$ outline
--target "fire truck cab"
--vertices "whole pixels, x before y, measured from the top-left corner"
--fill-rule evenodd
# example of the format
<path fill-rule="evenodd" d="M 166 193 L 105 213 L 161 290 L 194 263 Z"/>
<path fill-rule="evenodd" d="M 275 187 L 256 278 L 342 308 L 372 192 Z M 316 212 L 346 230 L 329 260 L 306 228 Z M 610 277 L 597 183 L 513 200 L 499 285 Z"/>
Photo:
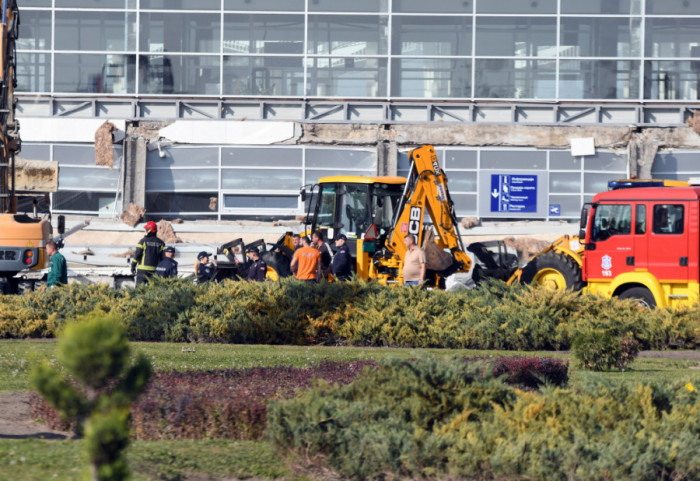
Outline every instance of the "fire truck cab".
<path fill-rule="evenodd" d="M 585 240 L 581 269 L 588 291 L 607 297 L 616 296 L 635 300 L 650 307 L 683 306 L 697 303 L 700 289 L 700 186 L 693 186 L 686 182 L 662 180 L 621 180 L 611 182 L 609 191 L 597 194 L 591 204 L 586 205 L 582 213 L 580 238 Z"/>

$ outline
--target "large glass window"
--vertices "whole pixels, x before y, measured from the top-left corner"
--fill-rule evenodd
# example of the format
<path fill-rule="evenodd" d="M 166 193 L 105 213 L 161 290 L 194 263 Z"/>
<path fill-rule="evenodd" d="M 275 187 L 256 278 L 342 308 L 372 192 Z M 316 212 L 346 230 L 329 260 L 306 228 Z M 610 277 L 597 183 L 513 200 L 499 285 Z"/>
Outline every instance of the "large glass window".
<path fill-rule="evenodd" d="M 56 92 L 77 93 L 105 93 L 109 94 L 124 93 L 135 93 L 135 56 L 129 55 L 109 54 L 105 55 L 97 54 L 55 54 L 55 88 Z"/>
<path fill-rule="evenodd" d="M 646 0 L 646 11 L 649 14 L 664 15 L 700 15 L 700 3 L 695 0 Z"/>
<path fill-rule="evenodd" d="M 146 191 L 161 191 L 170 192 L 174 190 L 217 190 L 219 186 L 219 175 L 217 169 L 147 169 L 146 182 Z"/>
<path fill-rule="evenodd" d="M 268 167 L 276 167 L 287 168 L 291 167 L 302 168 L 302 149 L 296 149 L 260 147 L 261 148 L 222 148 L 222 166 L 239 167 L 248 167 L 254 165 Z"/>
<path fill-rule="evenodd" d="M 58 8 L 85 8 L 108 9 L 132 9 L 136 8 L 136 0 L 55 0 L 55 6 Z M 33 3 L 49 3 L 45 6 L 51 6 L 51 0 L 44 2 L 36 2 L 36 0 L 31 0 L 28 2 L 25 0 L 20 0 L 23 6 L 34 6 Z"/>
<path fill-rule="evenodd" d="M 154 12 L 140 14 L 140 50 L 148 52 L 177 52 L 200 53 L 219 53 L 220 47 L 220 38 L 221 20 L 219 14 L 195 13 L 159 13 Z"/>
<path fill-rule="evenodd" d="M 140 0 L 140 8 L 143 9 L 176 10 L 191 10 L 195 11 L 208 10 L 219 10 L 221 6 L 220 0 Z"/>
<path fill-rule="evenodd" d="M 247 168 L 245 169 L 222 169 L 221 176 L 221 188 L 226 189 L 249 190 L 298 190 L 302 185 L 302 173 L 301 169 L 297 170 L 291 169 L 282 169 L 272 170 Z"/>
<path fill-rule="evenodd" d="M 476 59 L 475 97 L 484 98 L 509 98 L 513 99 L 530 98 L 555 98 L 556 68 L 554 60 L 547 61 L 498 59 Z"/>
<path fill-rule="evenodd" d="M 55 38 L 57 50 L 74 50 L 131 51 L 135 50 L 136 29 L 136 13 L 114 12 L 66 11 L 56 11 L 55 16 L 55 25 L 56 33 Z"/>
<path fill-rule="evenodd" d="M 224 7 L 226 10 L 247 11 L 294 11 L 303 12 L 305 8 L 305 0 L 224 0 Z"/>
<path fill-rule="evenodd" d="M 219 82 L 220 56 L 198 56 L 157 55 L 139 57 L 140 73 L 140 93 L 164 94 L 213 95 L 219 95 Z"/>
<path fill-rule="evenodd" d="M 566 99 L 639 99 L 639 61 L 599 60 L 566 60 L 560 62 L 559 91 L 559 98 Z"/>
<path fill-rule="evenodd" d="M 700 29 L 700 18 L 648 18 L 646 22 L 646 56 L 653 57 L 695 57 L 700 58 L 700 38 L 698 38 L 698 32 Z"/>
<path fill-rule="evenodd" d="M 180 192 L 176 193 L 156 192 L 146 193 L 146 210 L 150 213 L 163 213 L 184 214 L 197 212 L 204 213 L 211 213 L 216 214 L 218 210 L 217 202 L 218 198 L 218 194 L 213 191 L 211 192 Z"/>
<path fill-rule="evenodd" d="M 535 56 L 556 57 L 556 39 L 557 23 L 555 17 L 547 18 L 525 17 L 476 17 L 476 56 Z"/>
<path fill-rule="evenodd" d="M 641 10 L 642 0 L 588 0 L 584 1 L 578 0 L 561 0 L 561 14 L 607 14 L 614 15 L 618 14 L 629 15 L 641 15 Z"/>
<path fill-rule="evenodd" d="M 223 208 L 246 209 L 252 209 L 256 210 L 261 209 L 298 209 L 299 195 L 264 195 L 266 196 L 257 195 L 225 194 L 223 197 Z"/>
<path fill-rule="evenodd" d="M 388 17 L 384 16 L 354 15 L 310 15 L 308 21 L 308 54 L 353 56 L 387 54 L 387 27 Z"/>
<path fill-rule="evenodd" d="M 17 78 L 18 84 L 16 90 L 19 92 L 35 92 L 39 93 L 51 91 L 51 57 L 50 53 L 18 53 L 17 66 Z"/>
<path fill-rule="evenodd" d="M 479 0 L 476 5 L 476 13 L 513 14 L 557 14 L 557 0 L 539 0 L 535 1 L 529 0 L 487 0 L 489 1 Z"/>
<path fill-rule="evenodd" d="M 443 0 L 431 2 L 427 2 L 424 0 L 393 0 L 392 5 L 393 12 L 402 13 L 472 13 L 474 1 L 464 0 Z"/>
<path fill-rule="evenodd" d="M 252 53 L 275 54 L 303 54 L 304 30 L 304 16 L 300 15 L 229 14 L 225 16 L 224 29 L 224 53 Z"/>
<path fill-rule="evenodd" d="M 342 57 L 338 58 L 308 58 L 307 73 L 307 94 L 311 96 L 324 97 L 383 97 L 387 95 L 386 76 L 387 61 L 383 58 L 367 58 Z"/>
<path fill-rule="evenodd" d="M 387 12 L 388 8 L 388 0 L 354 0 L 351 2 L 344 2 L 336 0 L 313 0 L 308 3 L 309 11 L 316 12 Z"/>
<path fill-rule="evenodd" d="M 224 95 L 245 96 L 303 96 L 303 65 L 302 58 L 288 57 L 242 57 L 226 56 L 224 60 Z"/>
<path fill-rule="evenodd" d="M 472 16 L 394 16 L 392 25 L 393 33 L 392 54 L 397 55 L 436 56 L 470 56 L 472 52 Z"/>
<path fill-rule="evenodd" d="M 22 0 L 22 7 L 51 7 L 52 5 L 52 0 Z"/>
<path fill-rule="evenodd" d="M 597 17 L 593 18 L 579 17 L 566 17 L 561 19 L 560 55 L 564 57 L 622 57 L 639 56 L 641 51 L 641 20 L 626 18 L 609 18 Z"/>
<path fill-rule="evenodd" d="M 471 98 L 471 59 L 438 59 L 404 58 L 392 60 L 392 96 L 408 98 Z"/>
<path fill-rule="evenodd" d="M 51 12 L 47 10 L 23 10 L 21 14 L 21 27 L 20 36 L 16 42 L 17 49 L 38 50 L 47 50 L 51 49 L 52 26 L 51 21 Z"/>

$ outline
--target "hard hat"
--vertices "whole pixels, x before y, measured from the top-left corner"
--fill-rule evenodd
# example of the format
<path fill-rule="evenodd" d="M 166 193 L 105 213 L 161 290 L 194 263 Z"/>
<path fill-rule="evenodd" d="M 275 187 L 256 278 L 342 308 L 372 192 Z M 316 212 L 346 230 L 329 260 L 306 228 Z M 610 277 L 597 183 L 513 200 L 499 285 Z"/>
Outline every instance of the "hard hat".
<path fill-rule="evenodd" d="M 144 225 L 145 230 L 155 233 L 157 232 L 157 224 L 153 221 L 149 221 Z"/>

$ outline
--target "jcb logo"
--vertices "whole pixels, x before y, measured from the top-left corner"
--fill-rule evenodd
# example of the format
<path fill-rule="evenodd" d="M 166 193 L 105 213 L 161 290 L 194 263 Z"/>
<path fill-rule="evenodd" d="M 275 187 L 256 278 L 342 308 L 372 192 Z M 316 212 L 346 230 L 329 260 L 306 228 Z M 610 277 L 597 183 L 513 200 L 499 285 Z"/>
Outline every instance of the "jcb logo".
<path fill-rule="evenodd" d="M 434 172 L 436 176 L 440 176 L 441 171 L 440 168 L 439 163 L 437 160 L 433 162 L 433 164 Z"/>
<path fill-rule="evenodd" d="M 408 230 L 409 234 L 417 235 L 420 231 L 421 225 L 421 208 L 417 207 L 411 207 L 409 217 L 409 223 Z"/>

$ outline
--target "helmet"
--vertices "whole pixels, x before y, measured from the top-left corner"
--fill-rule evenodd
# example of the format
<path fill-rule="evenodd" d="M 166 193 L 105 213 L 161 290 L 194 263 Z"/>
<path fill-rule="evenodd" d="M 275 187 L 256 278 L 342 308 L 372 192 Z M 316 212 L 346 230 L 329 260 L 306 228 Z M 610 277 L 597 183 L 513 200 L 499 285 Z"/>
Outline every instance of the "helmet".
<path fill-rule="evenodd" d="M 155 233 L 157 232 L 157 225 L 154 221 L 150 221 L 146 223 L 144 227 L 146 231 L 149 231 Z"/>

